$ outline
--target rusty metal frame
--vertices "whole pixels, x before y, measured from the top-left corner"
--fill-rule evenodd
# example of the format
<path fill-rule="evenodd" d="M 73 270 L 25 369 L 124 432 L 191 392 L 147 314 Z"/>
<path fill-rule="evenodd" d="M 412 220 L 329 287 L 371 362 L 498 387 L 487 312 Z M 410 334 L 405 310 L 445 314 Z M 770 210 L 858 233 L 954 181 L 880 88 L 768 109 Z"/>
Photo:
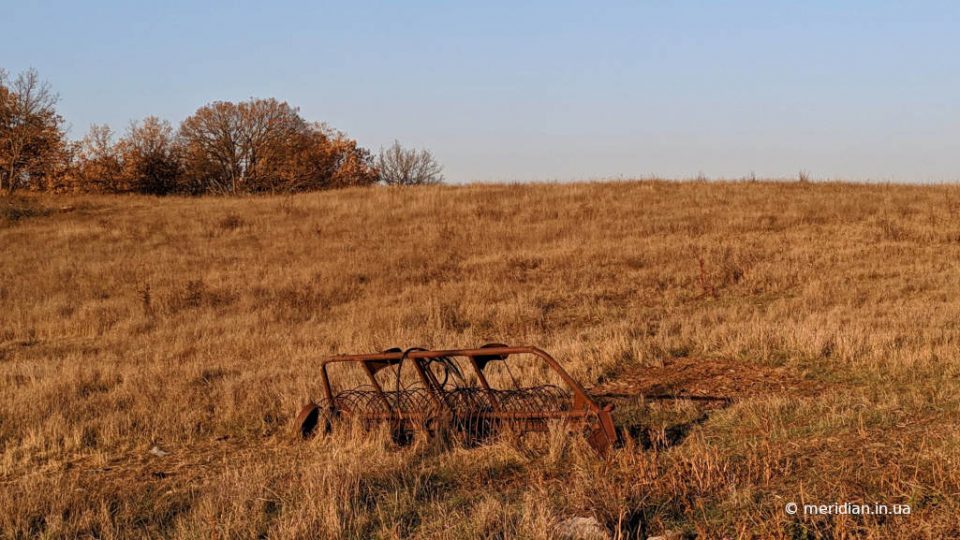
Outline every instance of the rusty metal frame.
<path fill-rule="evenodd" d="M 558 420 L 567 425 L 581 427 L 589 444 L 601 455 L 606 454 L 616 440 L 610 405 L 601 407 L 585 390 L 551 355 L 536 347 L 493 344 L 478 348 L 440 350 L 410 349 L 403 351 L 396 349 L 381 353 L 330 356 L 320 360 L 320 375 L 324 398 L 320 404 L 308 403 L 297 417 L 298 430 L 303 437 L 312 435 L 319 429 L 326 431 L 332 428 L 331 419 L 352 415 L 366 424 L 389 422 L 394 431 L 404 434 L 419 430 L 434 432 L 450 427 L 472 439 L 488 433 L 510 428 L 519 432 L 547 431 L 547 420 Z M 556 387 L 533 387 L 502 390 L 491 387 L 484 373 L 489 362 L 496 360 L 507 361 L 508 357 L 517 354 L 533 355 L 543 361 L 568 387 L 569 395 L 561 396 L 552 389 L 563 390 Z M 327 367 L 337 363 L 353 363 L 361 365 L 374 390 L 358 392 L 365 399 L 376 398 L 380 404 L 375 407 L 366 403 L 361 411 L 344 410 L 338 404 L 349 391 L 334 395 Z M 429 367 L 432 361 L 448 361 L 454 358 L 467 358 L 480 386 L 454 390 L 446 390 Z M 406 361 L 412 362 L 423 390 L 408 391 L 408 397 L 422 400 L 413 407 L 406 408 L 401 405 L 405 394 L 399 389 L 400 373 Z M 385 390 L 376 377 L 378 371 L 396 366 L 398 385 L 397 391 Z M 474 401 L 485 396 L 485 404 Z M 470 401 L 465 407 L 459 400 Z M 431 405 L 424 404 L 423 400 L 432 401 Z"/>

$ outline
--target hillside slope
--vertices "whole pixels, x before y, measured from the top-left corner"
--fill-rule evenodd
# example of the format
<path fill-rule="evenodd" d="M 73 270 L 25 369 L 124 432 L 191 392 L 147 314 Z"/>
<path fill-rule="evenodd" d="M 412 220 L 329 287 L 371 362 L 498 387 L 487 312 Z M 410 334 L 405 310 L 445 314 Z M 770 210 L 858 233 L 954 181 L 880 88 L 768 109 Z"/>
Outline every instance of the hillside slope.
<path fill-rule="evenodd" d="M 674 183 L 653 181 L 556 185 L 478 185 L 413 189 L 357 189 L 284 197 L 228 198 L 69 197 L 7 201 L 0 224 L 0 536 L 193 537 L 549 537 L 556 522 L 571 516 L 594 516 L 610 530 L 649 536 L 668 529 L 698 535 L 934 537 L 960 536 L 960 278 L 960 187 L 792 183 Z M 489 341 L 541 345 L 595 391 L 619 398 L 621 426 L 643 405 L 630 395 L 666 391 L 722 395 L 736 401 L 708 411 L 690 410 L 691 404 L 659 405 L 653 416 L 687 419 L 644 421 L 636 439 L 605 463 L 563 434 L 468 449 L 423 443 L 399 450 L 381 436 L 339 435 L 337 439 L 297 443 L 289 437 L 292 417 L 305 397 L 320 394 L 313 360 L 334 352 L 364 352 L 393 346 L 468 347 Z M 910 516 L 787 515 L 785 503 L 847 503 L 911 504 Z"/>

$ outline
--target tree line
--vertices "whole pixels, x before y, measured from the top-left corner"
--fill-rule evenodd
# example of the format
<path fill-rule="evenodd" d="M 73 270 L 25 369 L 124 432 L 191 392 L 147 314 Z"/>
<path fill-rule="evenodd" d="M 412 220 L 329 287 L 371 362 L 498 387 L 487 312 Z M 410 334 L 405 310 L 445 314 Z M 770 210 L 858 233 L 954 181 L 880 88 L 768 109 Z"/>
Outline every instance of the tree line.
<path fill-rule="evenodd" d="M 29 190 L 35 191 L 164 194 L 230 194 L 310 191 L 381 183 L 396 185 L 430 184 L 443 182 L 442 168 L 429 151 L 403 148 L 398 141 L 375 156 L 344 134 L 321 123 L 304 120 L 296 107 L 275 99 L 252 99 L 238 103 L 221 101 L 203 105 L 176 128 L 169 122 L 153 116 L 132 123 L 119 135 L 106 125 L 93 125 L 81 141 L 68 140 L 63 119 L 56 111 L 58 97 L 34 69 L 28 70 L 13 78 L 0 68 L 0 191 Z"/>

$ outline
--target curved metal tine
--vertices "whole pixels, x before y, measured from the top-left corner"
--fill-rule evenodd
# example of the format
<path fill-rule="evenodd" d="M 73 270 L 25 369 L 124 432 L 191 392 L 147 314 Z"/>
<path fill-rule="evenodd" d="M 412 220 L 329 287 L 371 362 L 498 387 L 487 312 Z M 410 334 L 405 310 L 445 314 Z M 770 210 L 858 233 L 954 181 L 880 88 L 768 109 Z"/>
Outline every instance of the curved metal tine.
<path fill-rule="evenodd" d="M 502 410 L 505 412 L 515 412 L 517 405 L 517 398 L 515 390 L 506 390 L 502 392 L 501 397 Z"/>
<path fill-rule="evenodd" d="M 510 367 L 509 357 L 505 357 L 502 361 L 513 384 L 515 389 L 519 390 L 521 387 L 518 381 L 514 375 Z"/>
<path fill-rule="evenodd" d="M 518 407 L 524 412 L 529 412 L 533 409 L 538 409 L 542 405 L 536 392 L 526 389 L 522 389 L 518 394 Z"/>
<path fill-rule="evenodd" d="M 429 414 L 432 407 L 433 401 L 427 391 L 422 391 L 418 389 L 410 392 L 409 399 L 409 407 L 408 412 L 420 412 Z"/>
<path fill-rule="evenodd" d="M 567 395 L 552 385 L 546 385 L 538 389 L 538 392 L 544 402 L 545 406 L 551 410 L 558 411 L 566 410 L 565 403 L 570 400 Z"/>
<path fill-rule="evenodd" d="M 531 389 L 532 402 L 534 403 L 537 410 L 544 411 L 551 410 L 552 408 L 546 397 L 542 391 L 541 392 L 542 388 L 539 387 Z"/>
<path fill-rule="evenodd" d="M 551 385 L 540 387 L 539 392 L 547 407 L 548 407 L 554 410 L 564 410 L 563 404 L 567 395 L 555 387 Z"/>
<path fill-rule="evenodd" d="M 556 409 L 551 402 L 548 395 L 544 392 L 542 387 L 537 387 L 533 392 L 538 409 L 542 411 L 553 411 Z"/>
<path fill-rule="evenodd" d="M 464 387 L 468 386 L 462 371 L 459 366 L 456 362 L 454 358 L 445 356 L 440 359 L 447 367 L 461 384 Z"/>

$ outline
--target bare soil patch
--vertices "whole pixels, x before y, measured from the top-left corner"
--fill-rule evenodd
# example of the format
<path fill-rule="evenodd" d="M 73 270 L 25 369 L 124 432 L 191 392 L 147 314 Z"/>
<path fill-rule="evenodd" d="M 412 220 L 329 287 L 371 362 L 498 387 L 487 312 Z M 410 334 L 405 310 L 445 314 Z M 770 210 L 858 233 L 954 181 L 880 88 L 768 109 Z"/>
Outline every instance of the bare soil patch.
<path fill-rule="evenodd" d="M 649 398 L 711 398 L 737 400 L 773 394 L 788 394 L 794 396 L 812 396 L 821 393 L 825 387 L 822 382 L 803 378 L 787 368 L 749 364 L 741 361 L 710 358 L 677 358 L 666 362 L 661 366 L 638 368 L 618 376 L 616 380 L 610 381 L 594 387 L 590 393 L 603 397 L 643 396 Z"/>

